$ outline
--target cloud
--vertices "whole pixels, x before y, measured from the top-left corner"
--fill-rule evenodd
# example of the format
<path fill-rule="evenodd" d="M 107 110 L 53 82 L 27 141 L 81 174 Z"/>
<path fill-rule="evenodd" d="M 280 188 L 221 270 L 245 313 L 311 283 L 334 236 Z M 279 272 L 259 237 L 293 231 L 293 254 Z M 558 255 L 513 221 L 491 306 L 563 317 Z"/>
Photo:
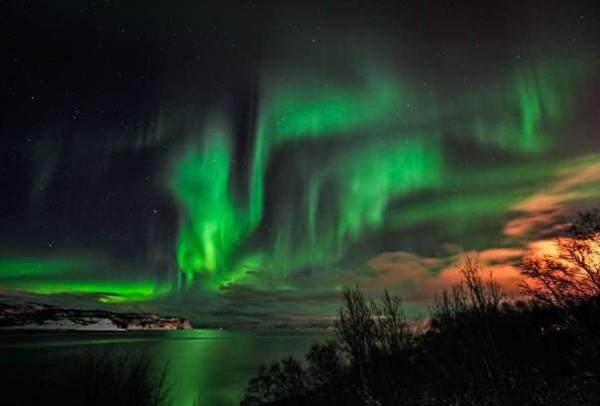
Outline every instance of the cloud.
<path fill-rule="evenodd" d="M 369 277 L 356 278 L 355 281 L 367 292 L 381 291 L 386 288 L 399 294 L 407 301 L 422 306 L 430 304 L 434 295 L 448 289 L 461 280 L 461 272 L 459 266 L 464 251 L 459 252 L 453 246 L 438 257 L 422 257 L 415 254 L 401 251 L 383 253 L 369 260 L 367 264 L 371 271 Z M 556 255 L 556 243 L 554 239 L 541 239 L 530 242 L 523 246 L 503 247 L 493 247 L 478 252 L 479 264 L 486 272 L 485 277 L 492 276 L 502 287 L 504 291 L 510 295 L 520 294 L 520 285 L 524 279 L 518 266 L 522 258 L 528 255 Z"/>
<path fill-rule="evenodd" d="M 442 259 L 431 257 L 424 257 L 408 252 L 385 252 L 378 255 L 367 262 L 367 266 L 371 269 L 377 272 L 377 284 L 381 288 L 402 286 L 407 284 L 412 285 L 430 277 L 431 272 L 442 265 Z"/>
<path fill-rule="evenodd" d="M 440 245 L 435 254 L 425 255 L 401 249 L 382 252 L 355 266 L 326 270 L 299 272 L 286 276 L 260 269 L 248 274 L 247 278 L 222 289 L 216 295 L 195 291 L 181 292 L 150 302 L 120 304 L 120 310 L 156 311 L 168 314 L 182 315 L 207 325 L 264 325 L 292 321 L 300 323 L 312 320 L 332 320 L 341 304 L 341 291 L 343 287 L 357 285 L 370 297 L 379 296 L 385 289 L 404 298 L 409 311 L 422 312 L 430 304 L 434 294 L 446 289 L 460 280 L 460 272 L 456 265 L 464 250 L 452 240 Z M 518 267 L 522 258 L 528 254 L 551 255 L 556 253 L 554 236 L 558 235 L 562 225 L 578 209 L 584 209 L 600 195 L 600 155 L 590 155 L 564 164 L 551 182 L 509 208 L 515 215 L 498 228 L 503 234 L 491 242 L 487 248 L 479 251 L 480 264 L 493 274 L 505 290 L 514 294 L 523 278 Z M 42 298 L 74 306 L 99 306 L 97 294 L 87 293 L 80 295 L 55 294 Z M 107 267 L 112 277 L 122 274 L 122 267 Z M 25 293 L 5 290 L 0 295 L 22 295 Z M 94 269 L 93 275 L 99 277 L 101 270 Z"/>
<path fill-rule="evenodd" d="M 431 287 L 439 278 L 439 270 L 447 267 L 453 262 L 455 254 L 449 254 L 439 257 L 426 257 L 403 251 L 387 252 L 378 255 L 367 262 L 367 267 L 372 272 L 359 278 L 355 278 L 355 282 L 368 293 L 381 293 L 385 288 L 394 293 L 399 294 L 407 300 L 416 303 L 423 304 L 431 298 Z"/>
<path fill-rule="evenodd" d="M 600 155 L 590 155 L 571 162 L 558 173 L 558 179 L 527 198 L 514 205 L 511 209 L 519 215 L 504 225 L 504 234 L 510 237 L 527 237 L 537 233 L 548 235 L 555 234 L 560 231 L 562 223 L 574 214 L 577 205 L 581 205 L 587 200 L 600 197 Z"/>

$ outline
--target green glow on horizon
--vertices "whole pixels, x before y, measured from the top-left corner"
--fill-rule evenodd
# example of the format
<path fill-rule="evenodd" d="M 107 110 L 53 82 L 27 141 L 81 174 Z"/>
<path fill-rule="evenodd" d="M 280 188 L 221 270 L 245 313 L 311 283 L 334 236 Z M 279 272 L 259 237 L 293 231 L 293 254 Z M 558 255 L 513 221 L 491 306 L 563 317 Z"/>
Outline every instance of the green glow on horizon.
<path fill-rule="evenodd" d="M 56 275 L 65 274 L 90 265 L 91 261 L 83 259 L 59 258 L 48 258 L 44 259 L 27 257 L 27 258 L 16 257 L 14 258 L 0 258 L 0 280 L 5 278 L 22 277 L 46 275 Z"/>
<path fill-rule="evenodd" d="M 84 295 L 91 295 L 98 298 L 99 301 L 106 303 L 119 303 L 143 301 L 154 299 L 159 296 L 168 293 L 169 288 L 160 285 L 153 281 L 125 281 L 121 282 L 105 281 L 59 280 L 61 281 L 21 281 L 13 288 L 36 294 L 45 295 L 65 294 Z"/>
<path fill-rule="evenodd" d="M 132 279 L 114 280 L 101 273 L 97 273 L 99 269 L 112 266 L 97 258 L 80 256 L 57 256 L 51 257 L 21 256 L 0 258 L 0 287 L 43 295 L 68 294 L 85 296 L 106 303 L 116 303 L 140 301 L 147 301 L 168 293 L 171 288 L 170 284 L 148 279 L 140 280 Z"/>

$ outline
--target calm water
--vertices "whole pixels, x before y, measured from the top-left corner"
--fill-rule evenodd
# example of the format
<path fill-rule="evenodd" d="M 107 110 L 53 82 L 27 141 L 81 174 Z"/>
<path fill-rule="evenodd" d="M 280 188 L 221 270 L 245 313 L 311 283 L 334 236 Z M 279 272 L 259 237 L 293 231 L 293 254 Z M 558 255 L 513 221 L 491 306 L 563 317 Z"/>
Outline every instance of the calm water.
<path fill-rule="evenodd" d="M 0 334 L 0 368 L 34 368 L 44 365 L 50 370 L 72 364 L 86 354 L 90 347 L 112 346 L 119 350 L 137 353 L 142 352 L 150 355 L 158 367 L 169 361 L 170 381 L 173 385 L 172 398 L 174 406 L 184 405 L 189 406 L 199 397 L 207 404 L 237 404 L 241 398 L 246 383 L 254 374 L 260 363 L 274 361 L 288 355 L 302 358 L 312 343 L 328 339 L 327 333 L 299 332 L 280 332 L 189 330 L 185 331 L 106 333 L 79 333 L 75 332 L 57 333 L 18 333 Z"/>

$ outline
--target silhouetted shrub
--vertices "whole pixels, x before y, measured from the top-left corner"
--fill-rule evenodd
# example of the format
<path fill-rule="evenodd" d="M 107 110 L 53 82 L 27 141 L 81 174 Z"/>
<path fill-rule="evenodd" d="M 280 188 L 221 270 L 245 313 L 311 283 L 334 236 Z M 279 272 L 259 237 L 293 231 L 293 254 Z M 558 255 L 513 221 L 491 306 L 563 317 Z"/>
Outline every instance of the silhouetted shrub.
<path fill-rule="evenodd" d="M 343 290 L 343 303 L 335 329 L 336 341 L 313 347 L 307 357 L 308 368 L 302 372 L 292 369 L 289 378 L 282 377 L 283 368 L 259 371 L 263 382 L 271 382 L 267 376 L 277 376 L 276 382 L 286 382 L 293 377 L 303 385 L 276 384 L 294 390 L 268 391 L 269 396 L 248 404 L 296 405 L 367 405 L 446 406 L 583 405 L 600 405 L 600 213 L 583 213 L 568 230 L 568 238 L 557 240 L 557 257 L 527 258 L 522 266 L 530 284 L 525 287 L 530 296 L 524 300 L 508 301 L 493 276 L 480 266 L 476 255 L 466 255 L 458 266 L 462 279 L 436 297 L 430 309 L 429 328 L 417 335 L 404 316 L 401 300 L 385 291 L 381 301 L 369 301 L 357 287 Z M 527 290 L 537 284 L 541 290 Z"/>
<path fill-rule="evenodd" d="M 245 392 L 241 405 L 258 405 L 272 402 L 278 399 L 289 398 L 303 394 L 308 389 L 306 373 L 298 361 L 291 357 L 289 357 L 281 361 L 274 363 L 269 366 L 263 365 L 259 368 L 257 375 L 250 382 Z"/>
<path fill-rule="evenodd" d="M 144 355 L 135 355 L 125 352 L 117 352 L 110 347 L 105 347 L 97 351 L 90 350 L 87 355 L 85 361 L 79 366 L 77 375 L 73 381 L 72 393 L 80 392 L 83 400 L 82 404 L 91 406 L 98 405 L 133 405 L 160 406 L 168 403 L 169 388 L 166 381 L 167 369 L 166 365 L 158 371 L 154 370 L 151 359 Z"/>
<path fill-rule="evenodd" d="M 127 406 L 131 405 L 150 406 L 170 405 L 170 388 L 166 380 L 167 374 L 167 365 L 157 370 L 148 356 L 117 352 L 111 347 L 104 347 L 98 350 L 89 350 L 85 358 L 77 364 L 70 364 L 55 370 L 45 366 L 39 370 L 15 371 L 3 371 L 0 375 L 0 389 L 2 393 L 0 404 L 9 406 L 16 405 L 23 406 L 32 405 L 84 405 L 89 406 L 104 405 Z"/>
<path fill-rule="evenodd" d="M 308 375 L 309 385 L 314 388 L 337 383 L 344 377 L 347 367 L 344 363 L 340 352 L 339 345 L 334 341 L 328 341 L 324 344 L 313 344 L 306 356 L 308 367 Z"/>

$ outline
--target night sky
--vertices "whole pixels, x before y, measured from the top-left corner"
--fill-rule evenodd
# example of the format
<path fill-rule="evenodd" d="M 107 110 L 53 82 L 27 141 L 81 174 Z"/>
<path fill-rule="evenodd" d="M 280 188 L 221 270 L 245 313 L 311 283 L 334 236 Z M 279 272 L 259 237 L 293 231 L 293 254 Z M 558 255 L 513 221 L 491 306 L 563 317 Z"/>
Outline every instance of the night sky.
<path fill-rule="evenodd" d="M 456 280 L 455 263 L 463 251 L 475 250 L 509 292 L 519 283 L 518 262 L 526 253 L 549 253 L 560 225 L 579 210 L 600 206 L 600 11 L 594 2 L 466 2 L 352 1 L 337 2 L 227 1 L 210 2 L 58 1 L 2 1 L 0 23 L 4 45 L 2 55 L 0 140 L 0 292 L 70 306 L 151 311 L 184 315 L 201 324 L 259 324 L 312 321 L 334 316 L 343 286 L 358 284 L 370 295 L 387 288 L 403 296 L 412 314 L 424 311 L 433 294 Z"/>

